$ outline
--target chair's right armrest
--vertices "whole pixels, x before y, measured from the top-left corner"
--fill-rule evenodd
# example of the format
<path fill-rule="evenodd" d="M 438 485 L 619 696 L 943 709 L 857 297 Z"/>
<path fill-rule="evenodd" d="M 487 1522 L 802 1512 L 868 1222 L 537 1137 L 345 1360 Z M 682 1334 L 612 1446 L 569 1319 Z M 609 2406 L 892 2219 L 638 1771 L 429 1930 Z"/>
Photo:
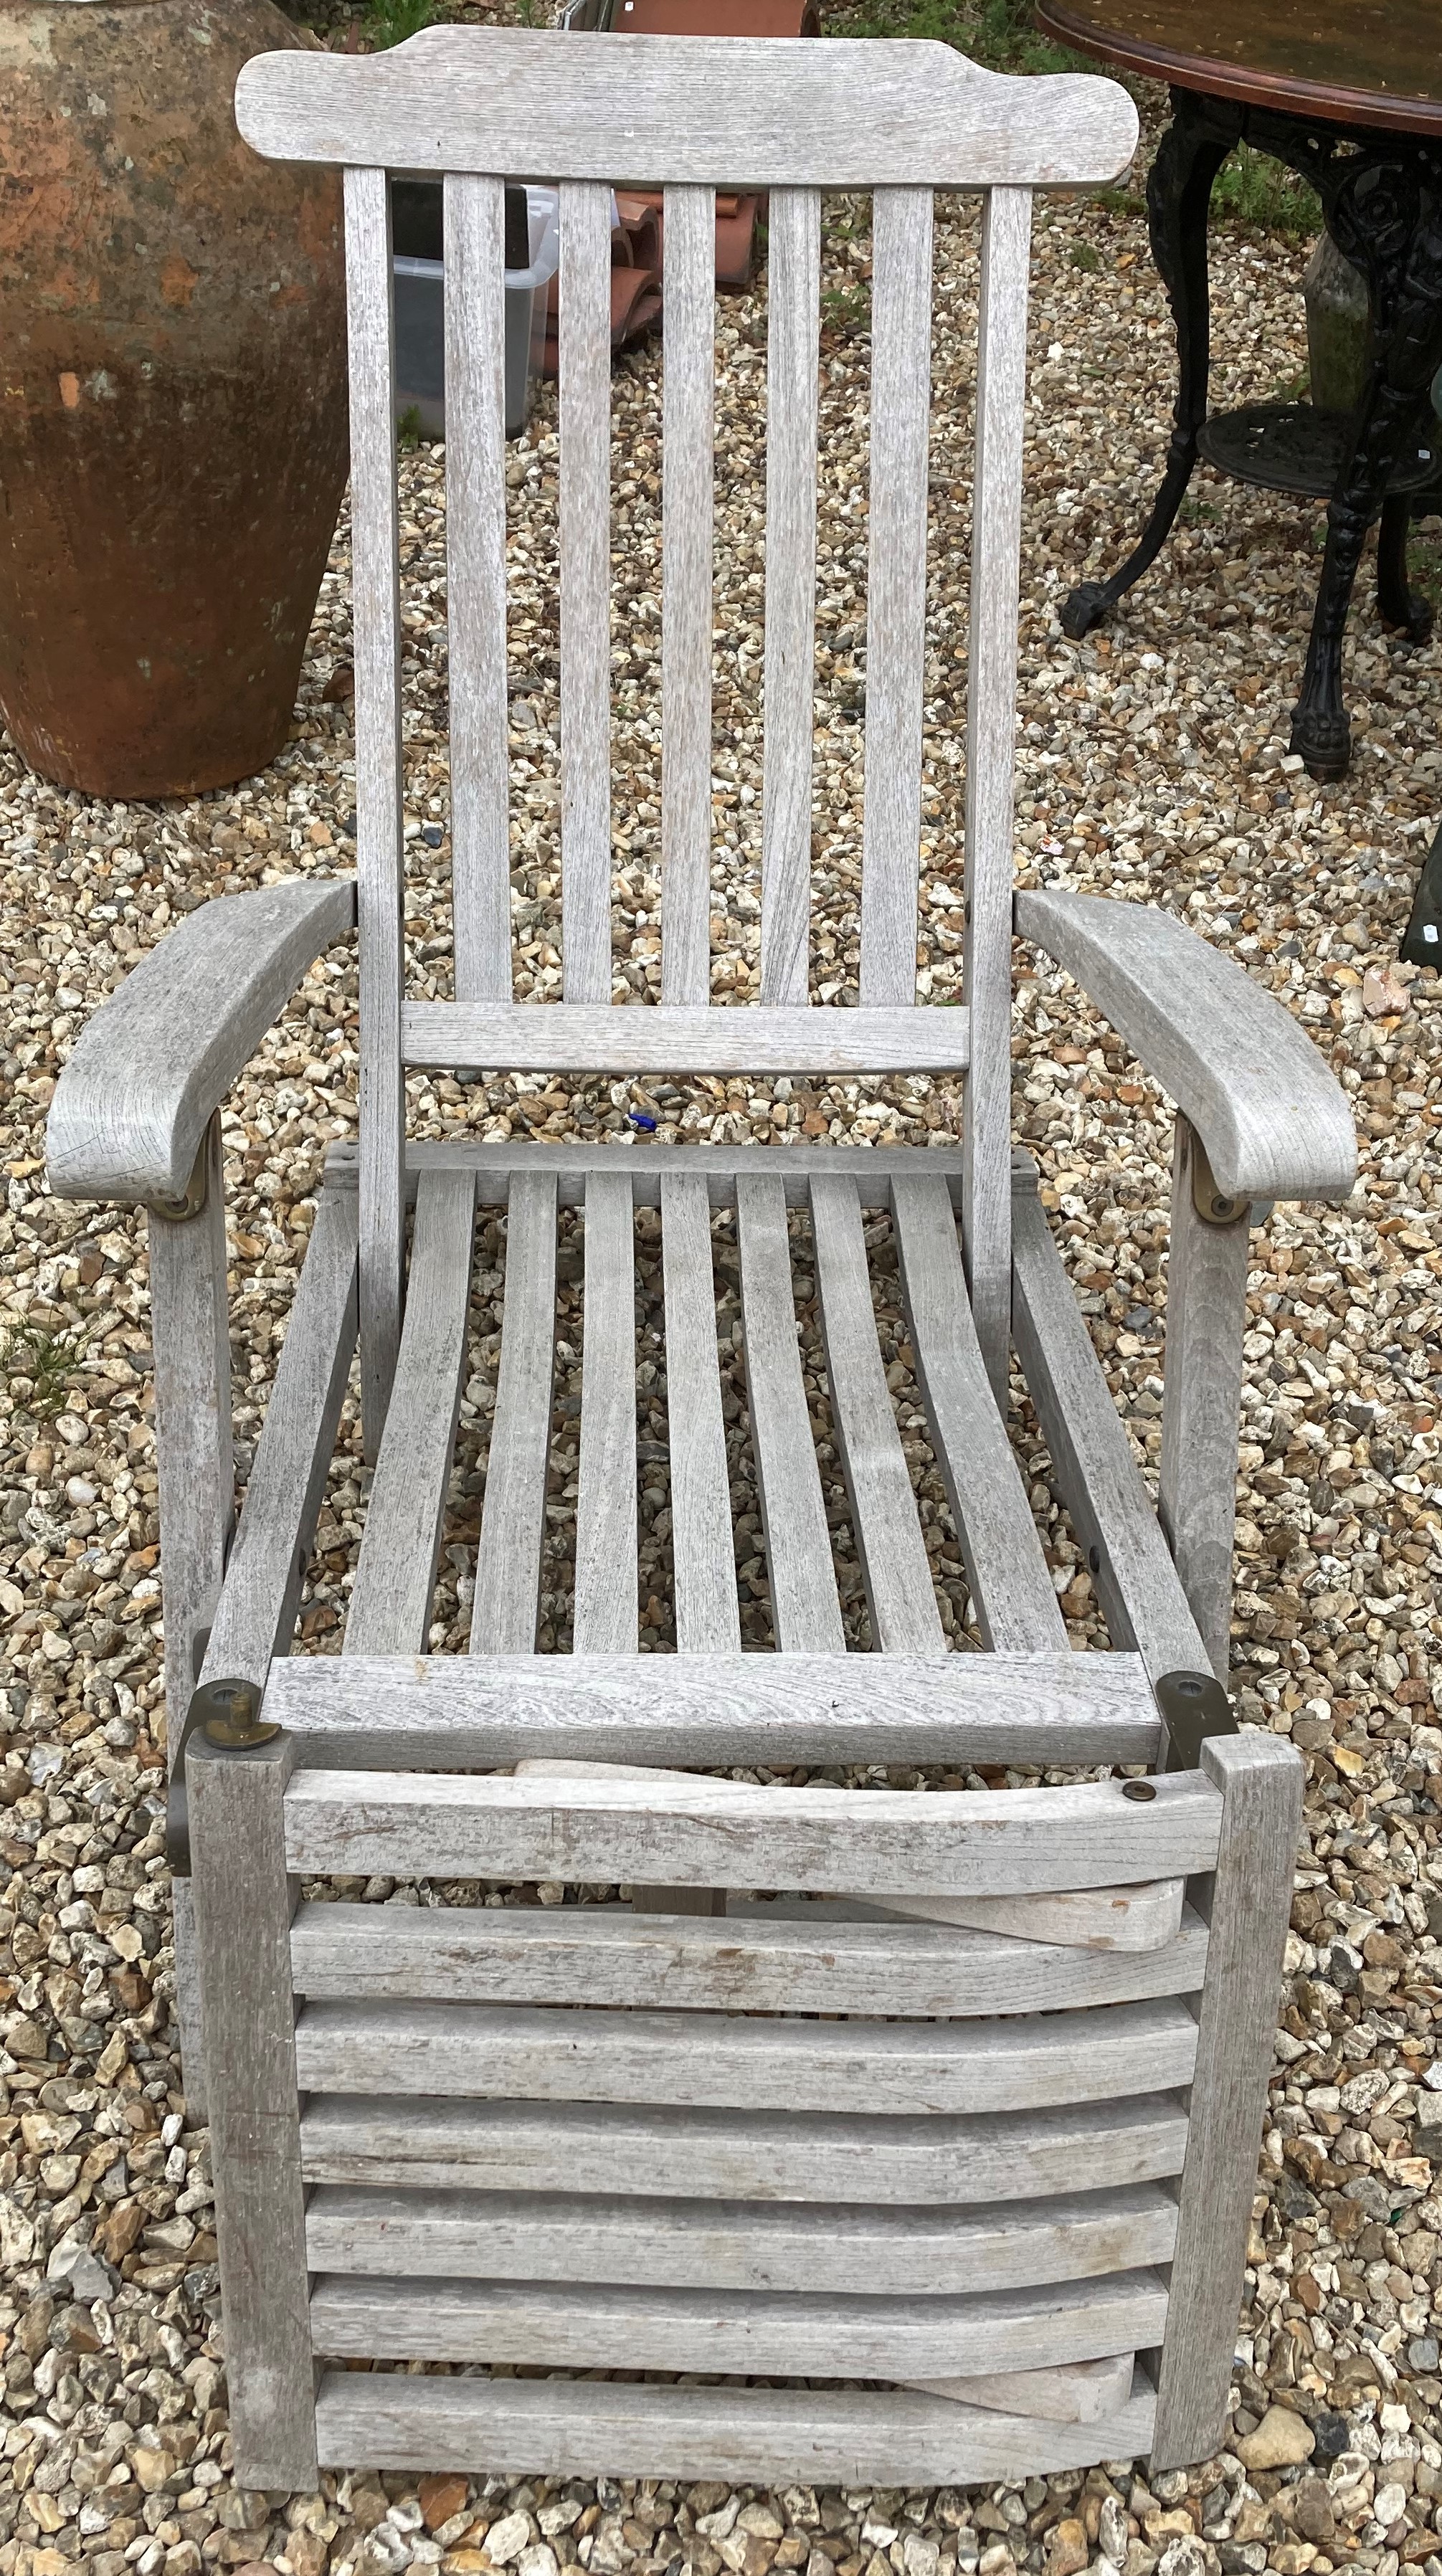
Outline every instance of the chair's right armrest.
<path fill-rule="evenodd" d="M 139 1203 L 173 1215 L 183 1204 L 208 1121 L 315 958 L 355 926 L 355 886 L 352 880 L 298 880 L 205 904 L 168 933 L 88 1022 L 58 1080 L 47 1124 L 47 1171 L 52 1192 L 61 1197 Z"/>

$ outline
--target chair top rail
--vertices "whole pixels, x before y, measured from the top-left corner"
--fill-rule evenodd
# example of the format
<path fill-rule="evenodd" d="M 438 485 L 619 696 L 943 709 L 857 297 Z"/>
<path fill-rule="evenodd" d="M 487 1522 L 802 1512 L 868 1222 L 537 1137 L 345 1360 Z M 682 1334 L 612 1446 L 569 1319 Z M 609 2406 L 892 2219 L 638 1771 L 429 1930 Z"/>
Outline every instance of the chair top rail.
<path fill-rule="evenodd" d="M 269 157 L 429 171 L 544 170 L 564 179 L 671 181 L 742 187 L 1059 186 L 1114 180 L 1130 161 L 1139 132 L 1135 108 L 1119 86 L 1095 75 L 1058 75 L 1024 80 L 987 72 L 941 42 L 833 39 L 801 48 L 786 39 L 629 37 L 624 82 L 617 81 L 613 37 L 571 33 L 561 45 L 552 32 L 435 27 L 372 59 L 306 52 L 257 55 L 240 71 L 236 115 L 243 139 Z"/>

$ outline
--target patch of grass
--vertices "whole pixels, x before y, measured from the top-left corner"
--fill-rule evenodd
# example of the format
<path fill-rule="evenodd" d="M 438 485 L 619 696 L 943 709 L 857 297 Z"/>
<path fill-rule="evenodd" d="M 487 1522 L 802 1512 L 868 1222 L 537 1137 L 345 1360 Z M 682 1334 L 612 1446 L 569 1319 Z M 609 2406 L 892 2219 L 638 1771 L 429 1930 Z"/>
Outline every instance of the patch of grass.
<path fill-rule="evenodd" d="M 1408 545 L 1408 573 L 1410 586 L 1436 610 L 1442 613 L 1442 541 L 1434 537 L 1422 537 L 1414 533 Z"/>
<path fill-rule="evenodd" d="M 822 331 L 835 340 L 848 340 L 869 329 L 871 316 L 871 297 L 869 284 L 861 282 L 853 286 L 832 288 L 824 291 L 820 299 Z"/>
<path fill-rule="evenodd" d="M 1095 245 L 1088 241 L 1080 241 L 1073 245 L 1069 255 L 1071 267 L 1086 273 L 1097 273 L 1102 267 L 1101 257 Z"/>
<path fill-rule="evenodd" d="M 1282 163 L 1243 144 L 1232 154 L 1216 178 L 1211 203 L 1213 219 L 1232 223 L 1239 228 L 1275 232 L 1296 240 L 1313 236 L 1322 230 L 1322 212 L 1316 193 L 1305 180 Z"/>
<path fill-rule="evenodd" d="M 422 443 L 422 428 L 418 406 L 412 405 L 398 416 L 396 433 L 398 448 L 404 451 L 417 449 Z"/>
<path fill-rule="evenodd" d="M 53 1416 L 63 1409 L 66 1384 L 78 1367 L 86 1338 L 81 1328 L 54 1331 L 27 1322 L 15 1327 L 0 1346 L 0 1377 L 21 1411 L 39 1421 Z"/>
<path fill-rule="evenodd" d="M 1145 195 L 1135 190 L 1108 186 L 1091 191 L 1091 202 L 1100 210 L 1109 214 L 1132 217 L 1145 216 L 1147 211 Z"/>
<path fill-rule="evenodd" d="M 371 0 L 361 24 L 371 50 L 384 50 L 402 43 L 434 22 L 438 13 L 435 0 Z"/>
<path fill-rule="evenodd" d="M 991 69 L 1014 73 L 1035 73 L 1092 68 L 1078 56 L 1040 36 L 1033 23 L 1031 0 L 856 0 L 853 6 L 828 9 L 827 30 L 838 35 L 926 38 L 947 42 Z"/>

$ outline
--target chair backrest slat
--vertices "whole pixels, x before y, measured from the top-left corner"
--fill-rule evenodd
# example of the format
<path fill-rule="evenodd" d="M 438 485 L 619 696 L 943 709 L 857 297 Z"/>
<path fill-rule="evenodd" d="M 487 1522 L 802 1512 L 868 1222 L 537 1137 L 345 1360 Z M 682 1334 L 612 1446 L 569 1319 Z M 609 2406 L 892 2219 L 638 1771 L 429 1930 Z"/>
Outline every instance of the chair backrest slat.
<path fill-rule="evenodd" d="M 447 566 L 452 867 L 456 998 L 469 1001 L 510 1000 L 512 989 L 509 876 L 504 433 L 505 310 L 504 182 L 496 176 L 449 175 L 444 182 Z"/>
<path fill-rule="evenodd" d="M 712 726 L 712 563 L 715 267 L 715 190 L 708 186 L 682 185 L 665 189 L 665 287 L 663 353 L 662 826 L 662 1000 L 695 1007 L 709 1001 Z"/>
<path fill-rule="evenodd" d="M 813 728 L 821 208 L 819 190 L 788 188 L 772 191 L 769 210 L 766 555 L 762 902 L 760 999 L 765 1005 L 800 1006 L 807 1003 Z"/>
<path fill-rule="evenodd" d="M 861 1004 L 909 1004 L 915 997 L 925 623 L 933 201 L 929 187 L 877 189 L 873 202 L 872 355 L 865 771 L 860 983 Z"/>
<path fill-rule="evenodd" d="M 610 188 L 592 181 L 562 182 L 560 193 L 559 397 L 561 452 L 559 519 L 560 583 L 562 862 L 564 1000 L 608 1003 L 611 995 L 610 579 Z"/>
<path fill-rule="evenodd" d="M 403 1185 L 404 1097 L 400 1020 L 403 986 L 403 794 L 398 529 L 389 191 L 384 169 L 349 168 L 344 181 L 352 470 L 353 659 L 355 680 L 358 944 L 360 965 L 360 1149 L 362 1386 L 367 1448 L 374 1458 L 392 1381 L 400 1333 L 404 1219 Z"/>
<path fill-rule="evenodd" d="M 1027 190 L 998 189 L 986 201 L 983 222 L 970 604 L 965 846 L 969 913 L 964 962 L 964 999 L 969 1003 L 972 1074 L 968 1084 L 963 1215 L 974 1318 L 988 1372 L 1004 1402 L 1010 1329 L 1011 1271 L 1010 1220 L 1010 1034 L 1015 732 L 1020 526 L 1025 390 L 1026 308 L 1032 201 Z"/>

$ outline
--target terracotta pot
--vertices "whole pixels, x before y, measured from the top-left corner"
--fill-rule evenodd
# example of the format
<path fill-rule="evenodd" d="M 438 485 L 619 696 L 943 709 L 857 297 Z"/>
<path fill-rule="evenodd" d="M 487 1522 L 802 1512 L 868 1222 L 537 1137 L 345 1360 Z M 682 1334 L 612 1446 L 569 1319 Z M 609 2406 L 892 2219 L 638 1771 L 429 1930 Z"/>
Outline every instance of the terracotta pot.
<path fill-rule="evenodd" d="M 146 799 L 225 785 L 266 765 L 287 738 L 301 659 L 343 485 L 347 456 L 344 297 L 338 176 L 264 162 L 239 140 L 231 107 L 238 69 L 255 52 L 314 44 L 267 0 L 0 0 L 0 707 L 23 757 L 52 780 L 95 794 Z"/>

